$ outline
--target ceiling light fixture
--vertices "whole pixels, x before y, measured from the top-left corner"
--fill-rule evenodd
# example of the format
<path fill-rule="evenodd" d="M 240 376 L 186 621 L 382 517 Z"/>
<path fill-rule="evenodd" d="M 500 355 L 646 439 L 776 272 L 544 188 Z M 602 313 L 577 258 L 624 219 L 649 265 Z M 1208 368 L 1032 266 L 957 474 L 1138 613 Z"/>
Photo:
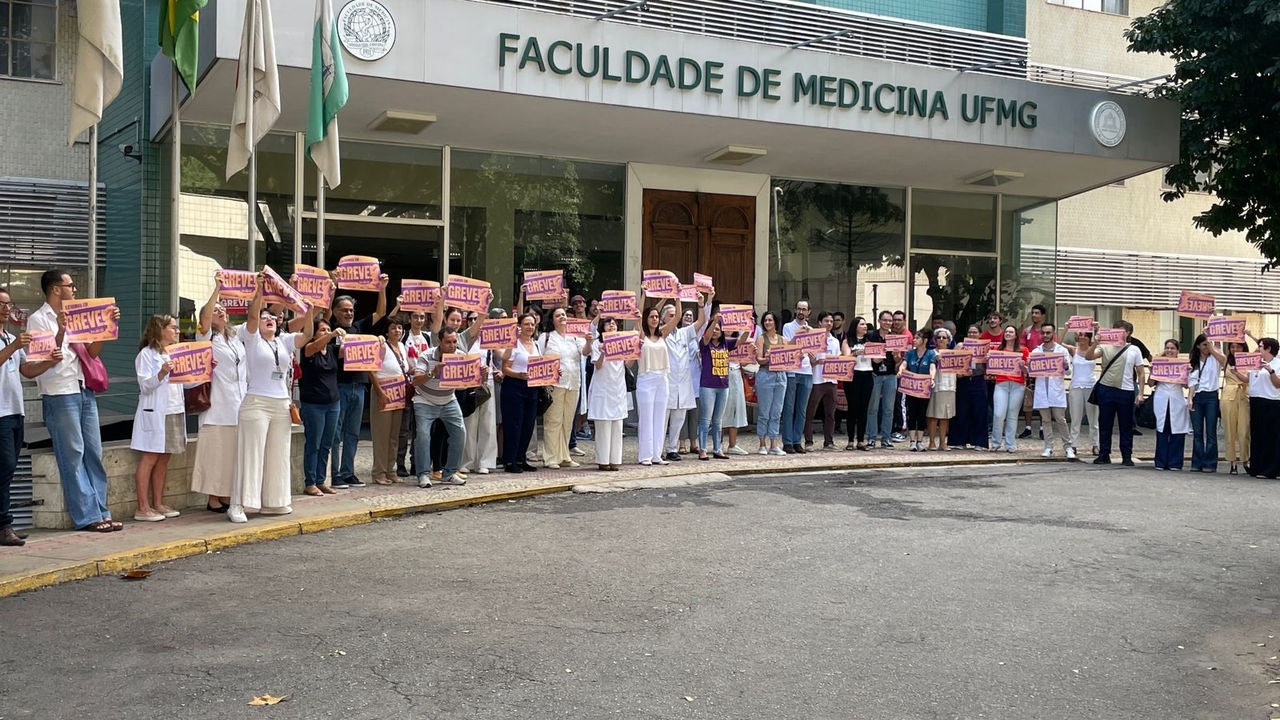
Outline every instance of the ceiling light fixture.
<path fill-rule="evenodd" d="M 733 145 L 727 145 L 715 151 L 704 158 L 706 162 L 736 165 L 741 165 L 767 155 L 767 148 Z"/>
<path fill-rule="evenodd" d="M 978 174 L 964 180 L 965 184 L 980 186 L 995 187 L 1024 178 L 1024 173 L 1013 171 L 993 169 Z"/>
<path fill-rule="evenodd" d="M 368 125 L 368 129 L 373 131 L 415 135 L 437 121 L 437 116 L 432 113 L 424 113 L 396 110 L 385 110 Z"/>

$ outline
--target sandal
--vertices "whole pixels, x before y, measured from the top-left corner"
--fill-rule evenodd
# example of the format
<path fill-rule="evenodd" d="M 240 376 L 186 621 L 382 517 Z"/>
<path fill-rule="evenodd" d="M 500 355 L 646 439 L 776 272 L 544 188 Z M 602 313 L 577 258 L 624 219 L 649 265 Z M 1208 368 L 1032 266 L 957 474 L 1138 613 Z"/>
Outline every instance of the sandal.
<path fill-rule="evenodd" d="M 392 485 L 394 481 L 384 477 L 379 478 L 375 478 L 374 482 L 379 485 Z"/>
<path fill-rule="evenodd" d="M 109 523 L 112 531 L 121 531 L 125 528 L 123 522 L 111 520 L 108 520 L 103 522 Z"/>
<path fill-rule="evenodd" d="M 113 525 L 111 521 L 104 520 L 78 528 L 78 530 L 85 531 L 103 533 L 114 532 Z"/>
<path fill-rule="evenodd" d="M 307 486 L 304 491 L 304 494 L 311 496 L 315 496 L 319 497 L 324 495 L 323 491 L 316 486 L 312 485 L 313 486 Z"/>

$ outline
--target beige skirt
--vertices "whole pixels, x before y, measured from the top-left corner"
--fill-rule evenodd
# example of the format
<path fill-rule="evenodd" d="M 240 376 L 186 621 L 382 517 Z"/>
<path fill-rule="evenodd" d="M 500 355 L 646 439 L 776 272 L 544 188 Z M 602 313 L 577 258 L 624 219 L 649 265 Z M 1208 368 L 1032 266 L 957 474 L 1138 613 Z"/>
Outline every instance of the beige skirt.
<path fill-rule="evenodd" d="M 926 413 L 926 418 L 941 419 L 950 419 L 954 417 L 956 413 L 956 393 L 953 389 L 948 391 L 934 391 L 930 397 Z"/>
<path fill-rule="evenodd" d="M 236 464 L 237 442 L 237 426 L 210 425 L 206 424 L 199 431 L 192 475 L 192 491 L 216 497 L 227 497 L 231 495 Z"/>
<path fill-rule="evenodd" d="M 165 416 L 165 452 L 174 455 L 185 453 L 187 443 L 186 430 L 186 413 L 174 413 Z"/>

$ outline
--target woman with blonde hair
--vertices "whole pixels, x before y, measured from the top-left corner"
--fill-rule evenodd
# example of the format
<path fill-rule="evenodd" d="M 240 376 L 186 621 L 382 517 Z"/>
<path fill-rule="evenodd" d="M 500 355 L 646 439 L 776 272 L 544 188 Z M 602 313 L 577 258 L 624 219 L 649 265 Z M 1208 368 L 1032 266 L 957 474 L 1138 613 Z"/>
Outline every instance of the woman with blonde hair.
<path fill-rule="evenodd" d="M 179 340 L 179 327 L 177 319 L 170 315 L 152 315 L 145 328 L 135 361 L 135 369 L 139 391 L 130 447 L 141 454 L 135 473 L 137 508 L 133 519 L 143 522 L 156 522 L 181 515 L 178 511 L 164 504 L 164 489 L 170 457 L 185 452 L 186 442 L 184 393 L 182 384 L 168 382 L 171 369 L 167 348 Z"/>
<path fill-rule="evenodd" d="M 197 335 L 198 340 L 210 341 L 213 347 L 214 367 L 210 390 L 210 408 L 199 415 L 199 428 L 192 475 L 192 491 L 209 496 L 206 507 L 209 512 L 225 513 L 228 509 L 236 464 L 225 460 L 235 455 L 237 441 L 239 409 L 247 388 L 247 373 L 244 364 L 245 348 L 234 327 L 229 323 L 226 309 L 220 301 L 220 292 L 216 281 L 215 288 L 200 314 Z M 219 501 L 220 507 L 212 505 L 215 498 Z"/>

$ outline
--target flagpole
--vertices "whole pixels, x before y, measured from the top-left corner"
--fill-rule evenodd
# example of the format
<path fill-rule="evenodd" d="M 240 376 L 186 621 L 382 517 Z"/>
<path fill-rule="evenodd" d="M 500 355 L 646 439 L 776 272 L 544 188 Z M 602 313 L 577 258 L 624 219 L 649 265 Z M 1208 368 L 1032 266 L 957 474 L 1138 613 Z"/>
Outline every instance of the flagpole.
<path fill-rule="evenodd" d="M 172 119 L 171 183 L 170 192 L 170 291 L 169 304 L 175 317 L 181 312 L 179 279 L 180 267 L 180 223 L 181 167 L 181 150 L 182 144 L 178 79 L 179 74 L 176 64 L 172 68 L 171 99 Z"/>
<path fill-rule="evenodd" d="M 256 75 L 254 59 L 255 39 L 251 36 L 248 43 L 247 62 L 248 66 L 249 96 L 250 100 L 246 120 L 246 136 L 249 146 L 247 232 L 247 258 L 248 270 L 257 271 L 256 254 L 256 143 L 254 137 L 254 114 L 256 102 L 255 81 Z M 249 21 L 247 27 L 252 34 L 252 28 L 256 27 L 256 0 L 248 0 Z"/>
<path fill-rule="evenodd" d="M 89 128 L 89 191 L 88 202 L 89 206 L 87 255 L 88 269 L 87 277 L 88 293 L 87 297 L 92 298 L 97 297 L 97 279 L 96 275 L 98 250 L 97 245 L 97 227 L 98 197 L 97 189 L 98 169 L 98 127 L 96 123 Z"/>
<path fill-rule="evenodd" d="M 326 268 L 325 249 L 325 206 L 326 200 L 324 175 L 317 170 L 317 231 L 316 235 L 317 245 L 317 267 Z"/>

